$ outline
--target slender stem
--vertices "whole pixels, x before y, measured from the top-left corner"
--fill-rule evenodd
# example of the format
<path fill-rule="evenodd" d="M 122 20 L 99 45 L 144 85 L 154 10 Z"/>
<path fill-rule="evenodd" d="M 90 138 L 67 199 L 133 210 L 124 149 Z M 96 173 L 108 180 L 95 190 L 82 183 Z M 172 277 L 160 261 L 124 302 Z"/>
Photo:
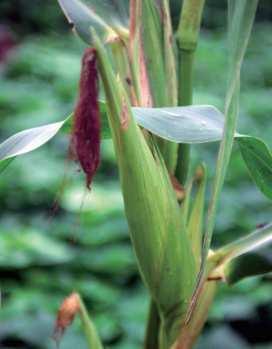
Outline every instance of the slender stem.
<path fill-rule="evenodd" d="M 182 9 L 180 22 L 177 34 L 178 48 L 178 63 L 179 67 L 178 92 L 178 101 L 179 105 L 184 106 L 192 104 L 193 96 L 193 70 L 194 56 L 197 44 L 199 33 L 202 14 L 205 0 L 184 0 Z M 178 159 L 177 163 L 176 176 L 181 183 L 184 184 L 187 178 L 190 164 L 190 146 L 186 144 L 180 144 L 178 151 Z"/>
<path fill-rule="evenodd" d="M 194 58 L 195 50 L 189 50 L 183 49 L 182 46 L 179 50 L 179 62 L 181 63 L 179 66 L 179 93 L 178 98 L 180 106 L 184 106 L 192 104 L 193 94 L 193 70 Z"/>
<path fill-rule="evenodd" d="M 86 339 L 88 344 L 88 348 L 93 349 L 103 349 L 103 346 L 101 342 L 95 327 L 91 320 L 90 319 L 88 313 L 84 304 L 80 297 L 79 299 L 80 306 L 79 311 L 79 313 L 81 320 Z"/>
<path fill-rule="evenodd" d="M 179 62 L 181 63 L 179 66 L 179 94 L 178 98 L 180 106 L 184 106 L 192 104 L 193 96 L 193 69 L 194 55 L 194 51 L 186 50 L 180 48 L 178 54 L 179 52 Z M 180 144 L 178 151 L 178 159 L 177 164 L 176 175 L 181 184 L 185 184 L 189 170 L 190 160 L 190 145 L 186 144 Z"/>

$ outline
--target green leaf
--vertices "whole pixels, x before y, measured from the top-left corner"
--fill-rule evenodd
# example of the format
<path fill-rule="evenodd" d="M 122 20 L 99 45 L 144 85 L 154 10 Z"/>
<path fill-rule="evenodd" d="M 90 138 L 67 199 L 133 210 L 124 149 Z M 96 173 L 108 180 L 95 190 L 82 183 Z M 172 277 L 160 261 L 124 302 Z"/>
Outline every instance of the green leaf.
<path fill-rule="evenodd" d="M 61 7 L 69 22 L 74 25 L 76 31 L 83 40 L 89 44 L 92 44 L 91 27 L 95 28 L 104 41 L 114 32 L 117 34 L 127 35 L 127 27 L 126 29 L 128 14 L 128 2 L 124 0 L 119 0 L 114 2 L 111 0 L 102 1 L 90 0 L 58 0 Z"/>
<path fill-rule="evenodd" d="M 213 184 L 212 195 L 209 207 L 207 219 L 206 230 L 204 236 L 201 267 L 197 282 L 197 286 L 193 295 L 186 321 L 188 321 L 194 310 L 199 295 L 206 278 L 208 270 L 206 261 L 210 248 L 215 225 L 220 196 L 223 186 L 230 159 L 236 128 L 237 121 L 239 113 L 239 102 L 240 76 L 241 68 L 244 57 L 250 36 L 256 11 L 258 0 L 228 0 L 229 10 L 229 26 L 228 30 L 229 38 L 230 60 L 227 90 L 225 101 L 225 118 L 223 137 L 218 154 L 215 177 Z"/>
<path fill-rule="evenodd" d="M 209 259 L 209 264 L 214 268 L 223 270 L 223 276 L 228 282 L 233 283 L 238 281 L 245 277 L 267 273 L 272 271 L 271 265 L 272 267 L 271 248 L 269 252 L 268 248 L 272 243 L 272 223 L 258 229 L 252 233 L 221 248 L 213 253 Z"/>
<path fill-rule="evenodd" d="M 72 114 L 62 121 L 22 131 L 12 136 L 0 144 L 0 174 L 6 169 L 8 165 L 12 162 L 15 157 L 28 153 L 37 149 L 52 139 L 58 132 L 62 130 L 63 132 L 70 133 L 72 128 L 72 124 L 73 114 Z M 99 105 L 101 116 L 101 135 L 102 139 L 106 139 L 111 138 L 110 131 L 106 115 L 106 103 L 103 101 L 99 101 Z"/>
<path fill-rule="evenodd" d="M 132 108 L 133 114 L 138 124 L 154 134 L 164 139 L 178 143 L 202 143 L 222 140 L 223 135 L 224 119 L 224 115 L 219 110 L 212 106 L 208 105 L 200 105 L 198 106 L 178 107 L 156 108 L 140 108 L 136 107 Z"/>
<path fill-rule="evenodd" d="M 246 164 L 250 174 L 255 183 L 260 190 L 264 195 L 270 199 L 272 199 L 272 155 L 270 150 L 264 142 L 260 139 L 253 137 L 247 136 L 242 137 L 238 137 L 237 139 L 242 156 Z"/>
<path fill-rule="evenodd" d="M 0 145 L 0 173 L 5 169 L 12 160 L 14 158 L 19 155 L 23 155 L 24 154 L 32 151 L 38 148 L 49 141 L 49 140 L 55 136 L 69 118 L 68 118 L 60 122 L 55 123 L 22 131 L 12 136 L 2 143 Z"/>
<path fill-rule="evenodd" d="M 253 251 L 237 258 L 229 262 L 226 266 L 224 270 L 224 276 L 227 283 L 232 285 L 244 279 L 244 278 L 261 275 L 267 274 L 272 272 L 272 254 L 271 248 L 264 247 L 264 248 L 258 251 Z"/>
<path fill-rule="evenodd" d="M 217 161 L 215 179 L 213 185 L 213 193 L 210 204 L 207 222 L 207 227 L 204 239 L 203 254 L 203 264 L 205 262 L 211 243 L 220 196 L 223 186 L 230 158 L 234 139 L 239 110 L 239 101 L 240 73 L 242 64 L 251 32 L 257 6 L 258 0 L 241 0 L 238 2 L 234 0 L 229 0 L 229 41 L 230 57 L 229 78 L 227 91 L 225 101 L 225 112 L 226 118 L 224 126 L 223 138 L 221 142 Z"/>

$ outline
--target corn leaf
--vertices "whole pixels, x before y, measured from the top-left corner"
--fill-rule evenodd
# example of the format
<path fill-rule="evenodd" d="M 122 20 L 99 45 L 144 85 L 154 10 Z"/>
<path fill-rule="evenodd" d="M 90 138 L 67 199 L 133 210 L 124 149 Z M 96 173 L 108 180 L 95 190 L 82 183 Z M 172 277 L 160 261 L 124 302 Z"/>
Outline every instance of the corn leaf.
<path fill-rule="evenodd" d="M 138 125 L 145 128 L 150 132 L 166 140 L 172 141 L 176 143 L 183 143 L 196 144 L 222 140 L 224 123 L 224 116 L 219 110 L 212 106 L 195 106 L 181 107 L 153 108 L 147 108 L 131 107 L 132 115 Z M 23 131 L 11 137 L 0 145 L 0 173 L 6 168 L 15 156 L 25 154 L 38 148 L 47 142 L 59 132 L 71 133 L 73 114 L 68 117 L 62 121 Z M 236 133 L 235 137 L 238 143 L 243 157 L 251 175 L 256 184 L 260 189 L 268 198 L 272 199 L 272 157 L 270 151 L 264 142 L 257 138 Z M 107 118 L 107 107 L 104 101 L 99 102 L 101 117 L 101 135 L 102 139 L 107 139 L 111 138 L 111 134 Z"/>
<path fill-rule="evenodd" d="M 73 114 L 72 114 L 62 121 L 46 125 L 25 130 L 18 133 L 12 136 L 0 144 L 0 173 L 4 171 L 13 160 L 16 157 L 28 153 L 37 149 L 52 139 L 57 133 L 61 131 L 67 133 L 71 133 L 72 126 Z M 102 139 L 106 139 L 111 138 L 109 127 L 106 115 L 106 105 L 104 101 L 99 101 L 99 104 L 101 116 L 101 135 Z"/>
<path fill-rule="evenodd" d="M 207 264 L 207 258 L 210 248 L 215 225 L 220 196 L 223 186 L 230 159 L 236 128 L 239 111 L 239 100 L 240 78 L 241 68 L 254 21 L 258 0 L 242 0 L 238 1 L 232 0 L 228 0 L 229 10 L 229 32 L 228 30 L 230 55 L 229 74 L 225 104 L 225 115 L 226 117 L 224 125 L 223 138 L 221 142 L 217 160 L 215 177 L 213 185 L 213 191 L 209 207 L 207 219 L 206 230 L 204 236 L 201 268 L 198 276 L 197 285 L 192 298 L 186 320 L 188 323 L 193 313 L 200 293 L 208 271 Z"/>
<path fill-rule="evenodd" d="M 261 140 L 257 138 L 253 137 L 245 137 L 238 137 L 237 139 L 240 149 L 242 155 L 251 176 L 257 186 L 264 195 L 270 199 L 272 199 L 272 155 L 270 150 L 265 143 Z"/>
<path fill-rule="evenodd" d="M 220 267 L 223 269 L 223 275 L 226 280 L 231 283 L 237 282 L 245 277 L 267 273 L 272 271 L 272 266 L 271 249 L 269 251 L 269 245 L 271 248 L 272 241 L 272 223 L 256 230 L 252 233 L 240 239 L 229 244 L 214 252 L 214 253 L 209 259 L 209 263 L 217 268 Z"/>
<path fill-rule="evenodd" d="M 271 248 L 266 248 L 266 247 L 258 251 L 253 251 L 239 257 L 229 262 L 226 266 L 224 270 L 224 277 L 227 283 L 231 285 L 236 283 L 248 277 L 252 277 L 260 275 L 264 275 L 268 273 L 272 273 L 272 252 Z"/>
<path fill-rule="evenodd" d="M 128 2 L 125 0 L 114 0 L 116 1 L 108 0 L 104 1 L 88 0 L 58 0 L 61 7 L 69 22 L 74 25 L 74 27 L 79 36 L 88 44 L 92 43 L 91 31 L 90 28 L 94 27 L 101 37 L 105 40 L 113 33 L 124 35 L 127 35 L 128 7 Z"/>
<path fill-rule="evenodd" d="M 2 143 L 0 145 L 0 173 L 4 171 L 6 168 L 16 156 L 25 154 L 34 150 L 46 143 L 52 138 L 56 135 L 61 128 L 68 119 L 60 122 L 51 124 L 22 131 L 12 136 Z"/>
<path fill-rule="evenodd" d="M 231 154 L 239 111 L 239 101 L 240 73 L 242 64 L 251 32 L 257 6 L 259 0 L 243 0 L 237 1 L 233 0 L 229 0 L 229 42 L 230 56 L 229 79 L 225 102 L 225 112 L 226 118 L 224 126 L 223 138 L 221 142 L 217 161 L 215 178 L 213 186 L 213 193 L 210 204 L 207 222 L 207 229 L 205 234 L 203 250 L 203 262 L 204 264 L 211 244 L 213 230 L 215 225 L 215 221 L 219 200 L 226 174 Z"/>
<path fill-rule="evenodd" d="M 132 108 L 134 116 L 138 124 L 154 134 L 164 139 L 178 143 L 203 143 L 207 142 L 218 141 L 222 139 L 224 123 L 224 116 L 219 110 L 212 106 L 199 105 L 201 106 L 176 107 L 160 108 L 140 108 L 136 107 Z"/>

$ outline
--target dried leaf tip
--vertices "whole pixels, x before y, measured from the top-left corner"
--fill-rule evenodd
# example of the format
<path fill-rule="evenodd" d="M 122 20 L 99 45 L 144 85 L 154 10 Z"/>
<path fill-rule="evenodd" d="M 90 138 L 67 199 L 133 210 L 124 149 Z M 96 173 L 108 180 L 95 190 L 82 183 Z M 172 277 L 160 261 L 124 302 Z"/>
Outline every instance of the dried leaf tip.
<path fill-rule="evenodd" d="M 53 337 L 56 342 L 59 343 L 66 329 L 70 326 L 74 319 L 74 318 L 79 311 L 80 309 L 80 298 L 78 294 L 77 293 L 73 293 L 66 298 L 65 298 L 59 309 L 55 325 Z"/>

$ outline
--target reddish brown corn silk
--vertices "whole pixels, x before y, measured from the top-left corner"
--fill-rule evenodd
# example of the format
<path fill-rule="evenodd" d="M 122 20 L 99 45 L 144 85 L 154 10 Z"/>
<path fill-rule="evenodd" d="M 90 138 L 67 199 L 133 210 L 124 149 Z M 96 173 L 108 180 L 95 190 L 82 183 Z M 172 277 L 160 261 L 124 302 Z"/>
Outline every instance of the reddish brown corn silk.
<path fill-rule="evenodd" d="M 98 98 L 98 77 L 96 51 L 92 48 L 87 48 L 84 53 L 82 60 L 81 74 L 79 88 L 79 95 L 74 114 L 74 123 L 71 142 L 71 148 L 72 154 L 80 164 L 86 176 L 86 184 L 89 189 L 92 181 L 98 167 L 100 160 L 100 118 Z"/>

